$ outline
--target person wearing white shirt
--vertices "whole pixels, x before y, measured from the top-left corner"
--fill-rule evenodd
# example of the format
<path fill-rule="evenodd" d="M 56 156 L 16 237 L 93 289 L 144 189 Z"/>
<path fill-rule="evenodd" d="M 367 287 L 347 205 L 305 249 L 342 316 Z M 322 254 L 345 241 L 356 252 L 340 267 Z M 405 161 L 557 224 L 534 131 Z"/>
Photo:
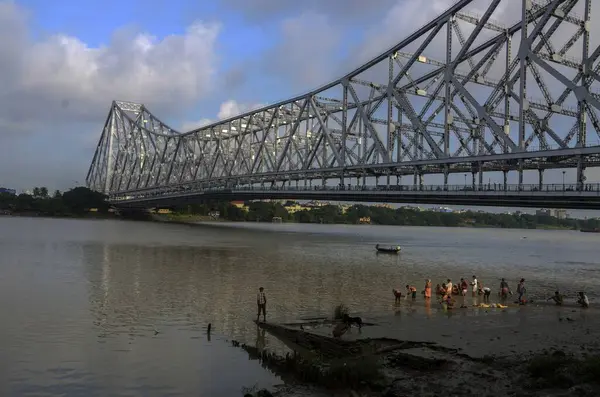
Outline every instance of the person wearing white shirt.
<path fill-rule="evenodd" d="M 584 292 L 579 292 L 579 298 L 577 302 L 579 304 L 584 308 L 588 308 L 589 306 L 589 300 L 587 296 Z"/>
<path fill-rule="evenodd" d="M 474 298 L 477 294 L 478 290 L 478 281 L 475 275 L 473 275 L 473 281 L 471 282 L 472 288 L 472 295 Z"/>

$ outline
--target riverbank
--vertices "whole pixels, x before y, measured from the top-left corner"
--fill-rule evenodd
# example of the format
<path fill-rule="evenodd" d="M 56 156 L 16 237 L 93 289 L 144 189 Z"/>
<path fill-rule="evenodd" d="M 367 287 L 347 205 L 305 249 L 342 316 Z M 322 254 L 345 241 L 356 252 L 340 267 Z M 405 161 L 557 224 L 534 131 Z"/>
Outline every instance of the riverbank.
<path fill-rule="evenodd" d="M 268 224 L 274 222 L 260 221 L 235 221 L 223 219 L 217 219 L 208 216 L 187 214 L 152 214 L 152 221 L 175 223 L 182 224 L 199 224 L 209 222 L 225 222 L 242 224 L 247 223 L 257 223 Z M 562 231 L 577 230 L 570 227 L 539 225 L 535 228 L 515 227 L 505 228 L 495 225 L 473 224 L 460 224 L 455 226 L 441 225 L 395 225 L 406 227 L 447 227 L 451 228 L 482 229 L 501 229 L 524 230 L 535 230 Z M 311 222 L 303 222 L 287 221 L 283 223 L 302 224 L 316 224 Z M 329 225 L 352 225 L 361 226 L 361 224 L 339 223 L 332 223 Z M 382 224 L 381 226 L 395 226 Z M 374 224 L 362 224 L 365 226 Z"/>
<path fill-rule="evenodd" d="M 527 396 L 596 395 L 600 385 L 600 318 L 596 309 L 582 309 L 572 306 L 558 308 L 548 305 L 535 305 L 511 307 L 504 309 L 472 307 L 445 312 L 434 313 L 400 304 L 393 315 L 360 316 L 368 324 L 359 329 L 354 327 L 338 340 L 331 337 L 335 322 L 326 320 L 300 321 L 284 324 L 258 324 L 283 342 L 295 353 L 291 355 L 264 351 L 252 346 L 242 345 L 251 357 L 259 358 L 266 367 L 297 379 L 295 383 L 274 393 L 277 397 L 343 395 L 392 397 L 417 394 L 421 396 L 456 395 L 516 395 Z"/>
<path fill-rule="evenodd" d="M 120 216 L 114 213 L 87 212 L 82 214 L 76 214 L 72 213 L 66 214 L 55 214 L 57 215 L 34 212 L 7 212 L 5 213 L 0 213 L 0 220 L 2 217 L 33 218 L 40 218 L 63 219 L 73 219 L 92 220 L 96 219 L 100 220 L 113 219 L 121 219 Z"/>

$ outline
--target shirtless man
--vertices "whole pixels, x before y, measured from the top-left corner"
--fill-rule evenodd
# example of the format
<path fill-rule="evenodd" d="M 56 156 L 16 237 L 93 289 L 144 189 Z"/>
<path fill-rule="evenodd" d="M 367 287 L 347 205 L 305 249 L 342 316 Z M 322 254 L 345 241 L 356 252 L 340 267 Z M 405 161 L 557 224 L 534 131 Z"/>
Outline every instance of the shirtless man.
<path fill-rule="evenodd" d="M 555 292 L 554 296 L 551 297 L 546 300 L 553 300 L 557 306 L 561 306 L 562 305 L 564 300 L 564 296 L 559 293 L 559 291 L 555 291 Z"/>

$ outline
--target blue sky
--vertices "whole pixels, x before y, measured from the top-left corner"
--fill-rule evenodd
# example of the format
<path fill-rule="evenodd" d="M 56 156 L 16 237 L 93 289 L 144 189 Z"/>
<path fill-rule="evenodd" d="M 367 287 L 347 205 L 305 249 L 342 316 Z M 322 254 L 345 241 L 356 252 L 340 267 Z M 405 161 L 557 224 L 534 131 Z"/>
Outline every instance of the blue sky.
<path fill-rule="evenodd" d="M 150 3 L 140 1 L 90 0 L 84 1 L 0 0 L 0 172 L 0 185 L 26 189 L 38 185 L 64 189 L 83 181 L 111 101 L 117 99 L 144 102 L 160 117 L 177 128 L 226 115 L 256 104 L 273 102 L 302 92 L 329 81 L 336 72 L 347 69 L 342 63 L 354 49 L 364 47 L 364 33 L 385 18 L 391 7 L 402 0 L 375 0 L 367 13 L 363 2 L 355 0 L 306 1 L 301 4 L 290 0 L 256 0 L 250 3 L 238 0 L 207 1 L 157 0 Z M 312 66 L 314 71 L 298 77 L 287 66 L 303 71 L 298 59 Z M 148 40 L 150 51 L 146 53 L 139 41 Z M 224 103 L 233 104 L 225 114 L 221 109 Z M 150 76 L 139 72 L 150 69 Z"/>
<path fill-rule="evenodd" d="M 397 42 L 447 7 L 455 0 L 371 0 L 368 4 L 363 0 L 230 0 L 199 1 L 179 0 L 144 2 L 137 0 L 90 0 L 84 1 L 0 0 L 0 185 L 22 189 L 38 185 L 64 189 L 84 180 L 111 101 L 117 99 L 144 102 L 157 116 L 179 129 L 232 114 L 257 104 L 270 103 L 305 92 L 347 72 L 371 56 Z M 490 3 L 486 0 L 475 0 L 473 4 Z"/>

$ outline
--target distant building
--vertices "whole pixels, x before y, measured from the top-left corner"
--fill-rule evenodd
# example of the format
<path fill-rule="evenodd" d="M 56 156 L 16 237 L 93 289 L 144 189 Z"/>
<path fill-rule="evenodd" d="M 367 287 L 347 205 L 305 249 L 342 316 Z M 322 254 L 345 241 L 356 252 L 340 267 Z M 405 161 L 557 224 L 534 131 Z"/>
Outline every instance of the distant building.
<path fill-rule="evenodd" d="M 568 216 L 568 214 L 566 210 L 564 209 L 556 209 L 554 210 L 553 211 L 553 216 L 559 219 L 566 219 Z"/>
<path fill-rule="evenodd" d="M 540 210 L 536 210 L 536 216 L 552 216 L 552 212 L 548 209 L 538 209 Z"/>
<path fill-rule="evenodd" d="M 0 194 L 5 194 L 14 195 L 12 196 L 16 195 L 16 190 L 14 189 L 10 189 L 2 187 L 0 187 Z"/>

